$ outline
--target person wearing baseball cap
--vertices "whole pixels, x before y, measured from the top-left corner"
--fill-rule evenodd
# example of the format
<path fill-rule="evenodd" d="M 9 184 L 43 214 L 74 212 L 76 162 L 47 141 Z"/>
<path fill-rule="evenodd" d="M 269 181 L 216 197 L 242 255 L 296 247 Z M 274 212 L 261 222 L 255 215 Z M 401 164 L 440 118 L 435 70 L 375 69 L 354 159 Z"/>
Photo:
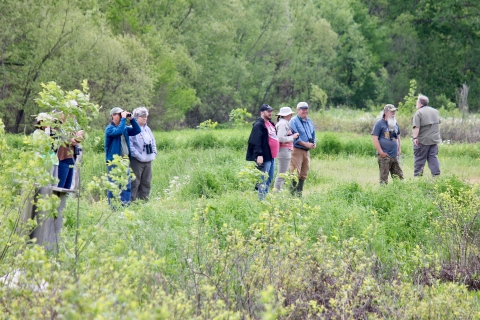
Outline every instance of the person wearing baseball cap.
<path fill-rule="evenodd" d="M 298 182 L 294 181 L 292 182 L 291 193 L 300 197 L 302 196 L 304 184 L 309 172 L 310 164 L 310 155 L 309 150 L 316 148 L 316 140 L 314 124 L 308 116 L 309 107 L 307 102 L 299 102 L 297 105 L 297 115 L 290 120 L 290 127 L 292 131 L 298 133 L 299 137 L 294 140 L 294 146 L 290 166 L 290 172 L 297 172 L 298 176 Z"/>
<path fill-rule="evenodd" d="M 268 173 L 268 178 L 262 177 L 262 181 L 258 186 L 259 199 L 263 200 L 268 192 L 269 187 L 273 179 L 275 167 L 275 158 L 277 157 L 279 150 L 279 143 L 275 126 L 271 120 L 273 110 L 268 104 L 263 104 L 260 108 L 260 116 L 253 125 L 251 133 L 248 142 L 248 146 L 246 156 L 246 161 L 255 161 L 259 170 Z"/>
<path fill-rule="evenodd" d="M 110 164 L 116 154 L 117 156 L 126 157 L 131 161 L 131 155 L 129 137 L 134 136 L 140 133 L 141 129 L 139 125 L 129 112 L 125 111 L 119 107 L 115 107 L 110 110 L 111 122 L 105 129 L 105 148 L 107 167 L 109 173 L 115 166 Z M 128 181 L 126 186 L 120 186 L 122 189 L 120 196 L 121 205 L 127 205 L 130 203 L 131 193 L 131 189 L 130 170 L 128 170 L 127 175 L 129 176 Z M 108 200 L 110 204 L 113 196 L 110 190 L 107 193 Z M 130 119 L 130 126 L 127 126 L 127 119 Z"/>
<path fill-rule="evenodd" d="M 376 151 L 380 174 L 380 184 L 388 184 L 388 178 L 389 172 L 393 179 L 394 178 L 404 179 L 402 168 L 400 167 L 399 157 L 401 154 L 401 148 L 400 129 L 397 123 L 395 116 L 397 109 L 391 104 L 386 104 L 381 114 L 381 118 L 374 125 L 372 132 L 372 140 Z"/>
<path fill-rule="evenodd" d="M 278 139 L 280 144 L 280 147 L 277 159 L 278 159 L 278 165 L 277 176 L 275 181 L 274 188 L 279 191 L 283 188 L 284 183 L 285 179 L 279 175 L 286 173 L 289 168 L 292 154 L 293 146 L 293 141 L 300 135 L 297 133 L 293 133 L 290 127 L 289 121 L 292 118 L 293 112 L 290 107 L 286 106 L 287 107 L 282 107 L 276 115 L 277 117 L 277 121 L 276 126 Z"/>

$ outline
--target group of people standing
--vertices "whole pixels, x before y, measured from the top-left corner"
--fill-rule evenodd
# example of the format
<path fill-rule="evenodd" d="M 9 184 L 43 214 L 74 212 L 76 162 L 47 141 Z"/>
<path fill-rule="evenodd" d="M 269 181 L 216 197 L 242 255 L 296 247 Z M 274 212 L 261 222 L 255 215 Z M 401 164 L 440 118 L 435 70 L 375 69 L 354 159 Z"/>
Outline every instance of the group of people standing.
<path fill-rule="evenodd" d="M 310 150 L 316 149 L 316 134 L 314 124 L 308 116 L 309 106 L 307 102 L 298 102 L 295 117 L 290 107 L 282 107 L 277 114 L 277 124 L 272 123 L 273 108 L 264 103 L 260 108 L 260 116 L 254 123 L 248 141 L 246 160 L 255 162 L 259 170 L 265 173 L 257 186 L 260 199 L 264 199 L 274 178 L 276 158 L 278 162 L 277 176 L 274 183 L 274 188 L 279 191 L 283 188 L 285 180 L 284 176 L 288 171 L 297 175 L 298 179 L 294 179 L 290 187 L 290 193 L 301 197 L 310 167 Z M 121 191 L 120 198 L 123 205 L 137 199 L 148 200 L 150 192 L 152 173 L 152 163 L 157 153 L 155 138 L 147 124 L 148 110 L 142 106 L 130 113 L 116 106 L 110 112 L 111 120 L 105 131 L 105 149 L 108 172 L 114 167 L 111 163 L 115 155 L 127 157 L 136 178 L 132 183 L 129 178 L 126 188 Z M 428 105 L 428 97 L 420 95 L 417 101 L 417 110 L 413 118 L 414 176 L 421 176 L 426 161 L 434 177 L 439 174 L 438 145 L 441 141 L 439 128 L 440 118 L 438 111 Z M 372 140 L 377 153 L 381 184 L 387 184 L 389 172 L 393 178 L 404 178 L 399 159 L 401 152 L 401 133 L 395 117 L 397 109 L 390 103 L 383 108 L 382 117 L 374 125 L 372 132 Z M 109 203 L 113 196 L 108 192 Z M 126 125 L 129 119 L 131 125 Z"/>
<path fill-rule="evenodd" d="M 440 127 L 441 119 L 438 110 L 428 106 L 429 100 L 427 96 L 423 95 L 419 95 L 416 102 L 416 106 L 417 110 L 413 117 L 412 124 L 412 134 L 414 157 L 414 176 L 422 176 L 426 161 L 433 177 L 440 175 L 440 166 L 438 158 L 438 144 L 442 142 L 440 134 Z M 403 170 L 400 165 L 399 158 L 401 154 L 401 133 L 395 117 L 397 109 L 391 104 L 387 104 L 383 110 L 381 118 L 375 124 L 372 131 L 372 139 L 376 150 L 380 174 L 380 184 L 387 184 L 389 172 L 392 178 L 404 179 Z"/>
<path fill-rule="evenodd" d="M 291 192 L 296 195 L 301 196 L 306 178 L 310 167 L 310 155 L 309 150 L 316 148 L 316 144 L 315 129 L 312 121 L 308 117 L 309 105 L 305 102 L 299 102 L 297 105 L 297 114 L 294 118 L 293 113 L 290 107 L 282 107 L 276 115 L 278 117 L 276 126 L 272 121 L 273 108 L 264 103 L 260 108 L 260 116 L 254 124 L 248 142 L 246 160 L 251 161 L 255 161 L 259 170 L 267 174 L 262 177 L 262 181 L 258 186 L 259 198 L 264 200 L 274 176 L 275 168 L 275 159 L 278 159 L 278 174 L 274 186 L 276 190 L 282 190 L 284 183 L 284 179 L 281 174 L 285 174 L 289 170 L 298 174 L 298 181 L 292 181 Z"/>
<path fill-rule="evenodd" d="M 152 162 L 155 160 L 157 152 L 155 139 L 153 134 L 147 123 L 149 113 L 145 107 L 141 107 L 134 109 L 132 113 L 117 107 L 110 109 L 111 123 L 105 128 L 105 148 L 107 167 L 109 173 L 114 167 L 111 163 L 115 155 L 128 158 L 132 170 L 135 176 L 135 180 L 131 181 L 128 177 L 128 183 L 122 190 L 120 194 L 120 200 L 123 205 L 127 204 L 138 199 L 148 201 L 150 193 L 152 176 Z M 107 196 L 110 204 L 113 196 L 109 190 Z M 127 125 L 127 119 L 130 120 L 130 125 Z M 131 172 L 128 172 L 129 177 Z"/>
<path fill-rule="evenodd" d="M 278 173 L 274 185 L 274 189 L 281 190 L 284 184 L 283 174 L 289 170 L 298 176 L 298 180 L 293 180 L 290 191 L 293 195 L 301 196 L 310 167 L 310 150 L 317 148 L 314 124 L 308 116 L 309 105 L 305 102 L 298 102 L 297 107 L 297 115 L 293 117 L 293 112 L 290 107 L 282 107 L 277 114 L 277 124 L 272 123 L 273 108 L 266 104 L 260 106 L 260 116 L 254 123 L 248 142 L 246 160 L 255 162 L 259 170 L 265 173 L 260 184 L 257 185 L 260 199 L 264 199 L 269 189 L 274 176 L 275 168 L 275 159 L 278 160 Z M 412 125 L 414 156 L 414 176 L 422 176 L 424 167 L 427 162 L 433 176 L 437 176 L 441 173 L 438 158 L 438 145 L 441 141 L 439 125 L 441 121 L 439 112 L 428 105 L 429 101 L 425 95 L 420 95 L 417 100 L 416 105 L 417 110 L 414 116 Z M 380 174 L 380 184 L 387 184 L 389 172 L 393 178 L 404 179 L 404 177 L 399 158 L 401 154 L 401 133 L 396 118 L 397 108 L 391 104 L 386 104 L 382 112 L 381 117 L 374 125 L 372 132 L 372 140 L 376 151 Z"/>

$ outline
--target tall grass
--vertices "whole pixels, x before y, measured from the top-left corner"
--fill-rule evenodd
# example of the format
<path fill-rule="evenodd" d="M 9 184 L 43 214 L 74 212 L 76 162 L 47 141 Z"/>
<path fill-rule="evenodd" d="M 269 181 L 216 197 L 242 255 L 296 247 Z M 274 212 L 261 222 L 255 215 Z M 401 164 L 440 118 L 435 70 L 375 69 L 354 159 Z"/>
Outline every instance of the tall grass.
<path fill-rule="evenodd" d="M 375 121 L 379 119 L 381 108 L 377 111 L 367 111 L 337 108 L 333 108 L 327 111 L 321 111 L 317 113 L 310 114 L 318 130 L 322 131 L 343 132 L 348 132 L 367 135 L 371 133 Z M 462 142 L 467 143 L 475 143 L 480 141 L 480 117 L 476 114 L 469 114 L 465 119 L 459 112 L 455 111 L 448 112 L 444 110 L 439 110 L 441 116 L 442 122 L 440 126 L 440 132 L 442 140 L 454 143 Z M 413 114 L 404 114 L 401 109 L 397 113 L 397 121 L 404 138 L 411 138 Z"/>
<path fill-rule="evenodd" d="M 292 197 L 287 190 L 270 194 L 260 202 L 252 184 L 245 186 L 237 174 L 246 167 L 245 154 L 249 128 L 214 130 L 187 130 L 179 132 L 155 132 L 158 153 L 153 165 L 152 194 L 149 202 L 137 202 L 112 212 L 103 194 L 89 191 L 87 185 L 106 172 L 102 132 L 91 132 L 84 144 L 85 153 L 82 169 L 82 192 L 80 200 L 80 243 L 86 244 L 76 265 L 72 256 L 76 231 L 77 207 L 73 196 L 67 202 L 60 254 L 56 258 L 33 246 L 21 246 L 0 264 L 1 273 L 17 269 L 26 271 L 19 281 L 24 287 L 6 288 L 0 282 L 2 318 L 198 318 L 363 318 L 433 318 L 476 317 L 480 311 L 478 294 L 473 293 L 478 275 L 471 272 L 475 253 L 479 246 L 475 243 L 460 253 L 470 255 L 462 261 L 463 273 L 450 273 L 461 264 L 453 258 L 455 252 L 450 239 L 469 239 L 455 223 L 455 207 L 462 212 L 474 212 L 480 193 L 472 182 L 480 182 L 478 145 L 448 143 L 440 145 L 441 178 L 413 178 L 412 142 L 404 138 L 401 161 L 406 179 L 380 186 L 378 182 L 378 166 L 370 134 L 318 130 L 318 148 L 312 151 L 311 167 L 302 199 Z M 7 136 L 13 154 L 24 148 L 21 136 Z M 50 283 L 46 291 L 32 291 L 30 286 L 44 281 Z M 12 155 L 2 155 L 2 165 L 15 162 Z M 478 230 L 470 227 L 469 234 L 478 235 Z M 1 229 L 0 237 L 10 229 Z"/>

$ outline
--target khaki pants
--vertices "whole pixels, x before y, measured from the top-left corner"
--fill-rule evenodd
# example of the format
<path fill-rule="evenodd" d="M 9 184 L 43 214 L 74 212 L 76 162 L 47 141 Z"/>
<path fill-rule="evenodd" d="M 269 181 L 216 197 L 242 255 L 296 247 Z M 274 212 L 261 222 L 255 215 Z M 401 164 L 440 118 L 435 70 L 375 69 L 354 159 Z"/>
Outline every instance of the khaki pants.
<path fill-rule="evenodd" d="M 286 173 L 290 166 L 290 163 L 292 155 L 292 150 L 291 150 L 287 148 L 280 148 L 279 151 L 277 158 L 278 166 L 277 176 L 275 181 L 274 188 L 280 191 L 283 187 L 285 179 L 279 176 L 281 175 L 278 174 L 285 173 Z"/>
<path fill-rule="evenodd" d="M 290 164 L 290 171 L 292 172 L 297 171 L 299 180 L 306 180 L 309 171 L 310 165 L 310 155 L 308 150 L 298 149 L 300 148 L 294 148 L 293 150 L 291 159 Z"/>
<path fill-rule="evenodd" d="M 388 177 L 389 173 L 391 174 L 392 178 L 398 178 L 402 179 L 404 178 L 402 170 L 397 156 L 394 158 L 387 156 L 383 158 L 379 155 L 377 157 L 380 173 L 380 184 L 388 184 Z"/>

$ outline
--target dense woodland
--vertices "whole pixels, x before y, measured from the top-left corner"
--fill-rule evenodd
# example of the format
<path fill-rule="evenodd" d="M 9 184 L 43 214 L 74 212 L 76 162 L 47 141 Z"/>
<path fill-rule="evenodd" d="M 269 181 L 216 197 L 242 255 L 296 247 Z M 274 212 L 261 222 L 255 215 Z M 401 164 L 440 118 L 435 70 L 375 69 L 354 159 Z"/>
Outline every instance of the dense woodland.
<path fill-rule="evenodd" d="M 83 79 L 88 79 L 92 101 L 103 106 L 103 112 L 116 105 L 130 110 L 139 105 L 150 107 L 152 118 L 149 123 L 153 129 L 166 130 L 182 126 L 192 127 L 207 119 L 225 123 L 232 108 L 244 108 L 253 113 L 263 102 L 275 106 L 292 105 L 301 100 L 309 101 L 313 109 L 344 105 L 356 108 L 368 108 L 386 103 L 399 103 L 408 92 L 410 80 L 416 79 L 419 91 L 429 96 L 433 107 L 459 101 L 459 89 L 464 83 L 469 87 L 468 106 L 470 111 L 478 111 L 480 107 L 480 2 L 472 0 L 142 0 L 0 0 L 0 114 L 9 132 L 31 131 L 32 114 L 39 112 L 34 100 L 41 88 L 40 83 L 54 81 L 66 89 L 78 88 Z M 96 126 L 104 126 L 107 117 L 99 117 Z"/>

